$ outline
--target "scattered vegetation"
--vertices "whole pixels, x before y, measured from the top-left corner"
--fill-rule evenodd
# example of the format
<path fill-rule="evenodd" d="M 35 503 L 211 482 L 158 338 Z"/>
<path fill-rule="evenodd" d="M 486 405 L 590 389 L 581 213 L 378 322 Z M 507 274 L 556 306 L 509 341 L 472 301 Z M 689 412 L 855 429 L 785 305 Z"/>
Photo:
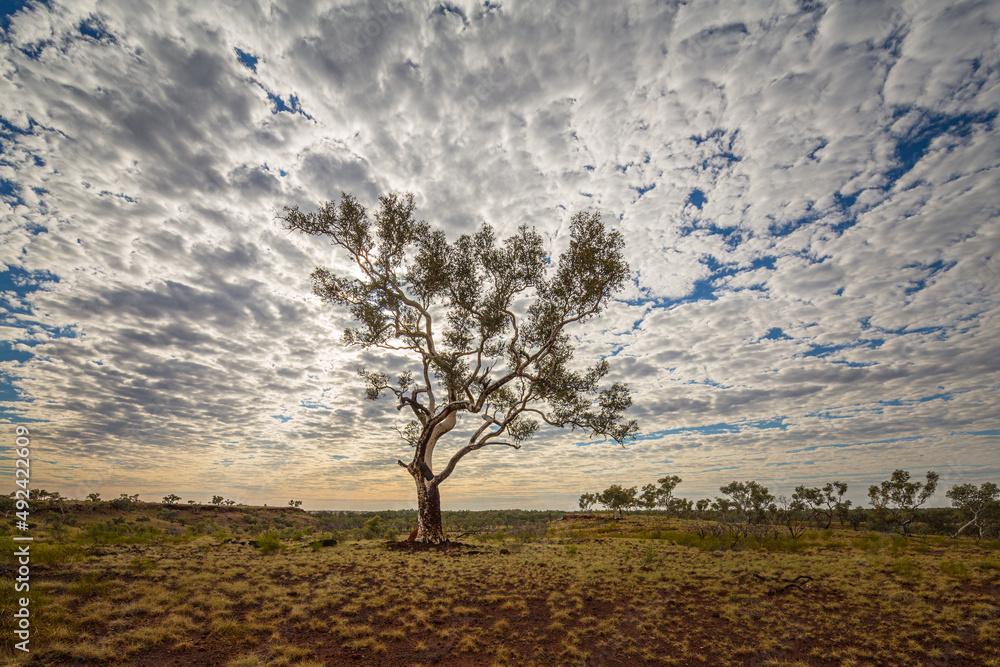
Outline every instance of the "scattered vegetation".
<path fill-rule="evenodd" d="M 580 510 L 587 511 L 597 504 L 609 510 L 615 519 L 642 508 L 650 512 L 658 507 L 666 509 L 664 517 L 676 516 L 686 519 L 699 519 L 719 524 L 710 530 L 732 534 L 735 538 L 787 532 L 793 540 L 811 528 L 829 530 L 836 519 L 842 529 L 848 526 L 855 531 L 897 532 L 902 535 L 947 535 L 957 537 L 971 527 L 977 530 L 979 539 L 1000 539 L 1000 487 L 993 483 L 956 485 L 945 494 L 952 502 L 953 508 L 921 508 L 937 492 L 938 473 L 928 470 L 925 482 L 910 482 L 910 472 L 895 469 L 890 479 L 868 488 L 871 509 L 852 507 L 852 501 L 844 498 L 849 486 L 839 480 L 820 487 L 797 486 L 790 498 L 783 495 L 775 497 L 768 488 L 753 480 L 732 482 L 719 488 L 724 497 L 694 501 L 673 497 L 673 491 L 682 480 L 676 476 L 661 478 L 657 486 L 647 484 L 640 489 L 616 484 L 598 493 L 583 493 L 579 501 Z"/>
<path fill-rule="evenodd" d="M 796 536 L 772 522 L 729 521 L 655 513 L 625 518 L 508 511 L 443 513 L 451 535 L 470 533 L 465 540 L 419 551 L 387 550 L 385 536 L 405 537 L 415 518 L 402 512 L 309 514 L 298 509 L 135 503 L 124 510 L 107 501 L 42 501 L 33 505 L 31 605 L 35 630 L 31 656 L 15 654 L 7 643 L 0 654 L 2 664 L 152 665 L 156 664 L 281 665 L 402 664 L 855 665 L 1000 664 L 1000 542 L 985 537 L 924 534 L 918 511 L 908 533 L 853 530 L 818 514 Z M 4 579 L 0 584 L 0 632 L 11 634 L 14 604 L 12 529 L 0 526 Z"/>

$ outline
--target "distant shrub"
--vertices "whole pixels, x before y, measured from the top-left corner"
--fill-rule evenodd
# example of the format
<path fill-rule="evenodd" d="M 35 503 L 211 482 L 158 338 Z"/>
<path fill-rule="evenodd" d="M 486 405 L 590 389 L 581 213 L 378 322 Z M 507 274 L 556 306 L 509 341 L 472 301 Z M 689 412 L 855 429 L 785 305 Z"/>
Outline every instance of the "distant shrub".
<path fill-rule="evenodd" d="M 271 531 L 257 539 L 257 545 L 261 552 L 261 553 L 268 554 L 284 550 L 285 546 L 279 539 L 279 535 L 275 532 Z"/>
<path fill-rule="evenodd" d="M 119 521 L 103 522 L 96 522 L 87 526 L 85 534 L 94 544 L 124 544 L 147 543 L 154 541 L 161 536 L 161 532 L 158 528 L 151 526 L 136 526 L 124 521 Z"/>
<path fill-rule="evenodd" d="M 382 524 L 381 516 L 377 515 L 364 522 L 363 526 L 362 535 L 364 539 L 375 539 L 384 534 L 384 528 Z"/>
<path fill-rule="evenodd" d="M 114 508 L 119 510 L 128 511 L 134 510 L 138 502 L 139 494 L 130 495 L 122 493 L 119 497 L 110 501 L 110 505 Z"/>
<path fill-rule="evenodd" d="M 203 519 L 195 524 L 187 527 L 189 533 L 194 536 L 205 535 L 215 530 L 215 525 Z"/>

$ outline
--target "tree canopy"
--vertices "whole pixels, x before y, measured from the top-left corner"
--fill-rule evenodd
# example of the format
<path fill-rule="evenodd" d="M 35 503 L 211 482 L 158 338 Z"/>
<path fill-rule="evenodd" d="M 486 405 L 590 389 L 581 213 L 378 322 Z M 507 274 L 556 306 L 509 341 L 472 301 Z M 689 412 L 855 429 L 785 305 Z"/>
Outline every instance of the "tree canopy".
<path fill-rule="evenodd" d="M 501 242 L 489 224 L 450 243 L 444 232 L 415 219 L 413 195 L 385 194 L 373 219 L 354 197 L 344 192 L 339 203 L 328 202 L 309 213 L 287 206 L 281 218 L 287 228 L 326 238 L 346 253 L 355 270 L 344 276 L 321 266 L 312 273 L 313 291 L 325 301 L 347 307 L 357 326 L 343 331 L 345 345 L 380 349 L 410 357 L 416 364 L 393 377 L 383 370 L 360 369 L 369 400 L 390 394 L 413 418 L 400 432 L 415 452 L 410 463 L 399 461 L 417 480 L 419 504 L 436 502 L 436 490 L 465 455 L 488 445 L 521 446 L 543 423 L 562 428 L 578 429 L 622 443 L 638 431 L 636 421 L 623 418 L 632 401 L 626 383 L 616 382 L 602 388 L 601 381 L 611 370 L 605 358 L 582 370 L 576 366 L 568 327 L 599 315 L 630 275 L 620 232 L 606 228 L 597 212 L 577 212 L 570 222 L 568 247 L 554 264 L 539 233 L 525 225 Z M 439 438 L 453 429 L 459 413 L 478 415 L 482 422 L 439 472 L 433 469 L 432 454 Z M 423 517 L 417 526 L 423 540 Z"/>

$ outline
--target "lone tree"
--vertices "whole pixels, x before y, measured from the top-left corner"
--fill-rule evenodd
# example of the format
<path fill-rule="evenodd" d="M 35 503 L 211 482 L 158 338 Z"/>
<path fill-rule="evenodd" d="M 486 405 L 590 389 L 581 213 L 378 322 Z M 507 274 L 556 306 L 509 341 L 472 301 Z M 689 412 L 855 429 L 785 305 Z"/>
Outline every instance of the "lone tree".
<path fill-rule="evenodd" d="M 413 365 L 394 379 L 382 371 L 361 369 L 369 400 L 391 393 L 399 410 L 408 409 L 413 418 L 400 433 L 414 450 L 410 462 L 397 461 L 415 480 L 418 504 L 417 542 L 441 543 L 445 540 L 441 523 L 439 487 L 465 456 L 490 444 L 518 448 L 544 424 L 582 430 L 622 443 L 638 431 L 634 420 L 623 420 L 631 401 L 627 385 L 618 382 L 602 389 L 599 384 L 610 368 L 605 359 L 583 372 L 574 369 L 568 326 L 598 316 L 629 276 L 620 233 L 606 229 L 597 213 L 579 213 L 572 217 L 569 247 L 552 266 L 540 235 L 525 225 L 501 243 L 486 223 L 478 232 L 449 243 L 444 233 L 414 219 L 413 195 L 383 195 L 373 221 L 355 198 L 344 193 L 339 203 L 327 202 L 311 214 L 287 206 L 280 218 L 288 229 L 326 238 L 345 252 L 355 267 L 352 275 L 338 275 L 319 267 L 312 274 L 314 293 L 325 301 L 347 307 L 359 326 L 345 330 L 342 341 L 349 346 L 378 348 L 407 356 Z M 482 423 L 469 429 L 468 443 L 457 450 L 442 469 L 435 471 L 431 457 L 440 438 L 455 428 L 460 415 L 476 415 Z"/>

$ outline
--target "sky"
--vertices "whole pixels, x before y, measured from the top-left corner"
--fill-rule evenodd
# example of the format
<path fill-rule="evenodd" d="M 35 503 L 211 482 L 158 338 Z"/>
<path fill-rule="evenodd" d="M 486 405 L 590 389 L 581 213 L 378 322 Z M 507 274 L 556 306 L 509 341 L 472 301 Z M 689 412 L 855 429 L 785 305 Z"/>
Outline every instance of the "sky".
<path fill-rule="evenodd" d="M 580 363 L 608 358 L 614 380 L 629 382 L 641 436 L 626 446 L 547 428 L 519 450 L 490 447 L 467 456 L 441 488 L 444 509 L 574 508 L 580 493 L 681 475 L 677 496 L 711 498 L 730 480 L 758 480 L 776 494 L 842 479 L 855 503 L 895 469 L 941 473 L 935 506 L 953 484 L 1000 481 L 1000 310 L 1000 176 L 1000 4 L 992 2 L 761 0 L 746 2 L 329 2 L 288 0 L 4 2 L 0 3 L 0 416 L 9 445 L 0 454 L 13 489 L 13 430 L 20 423 L 32 432 L 32 485 L 69 496 L 136 494 L 148 501 L 170 493 L 205 502 L 216 494 L 251 505 L 301 499 L 307 509 L 414 508 L 413 480 L 395 462 L 411 453 L 395 430 L 406 422 L 389 399 L 367 401 L 355 369 L 388 361 L 339 343 L 349 314 L 311 295 L 312 268 L 346 265 L 328 242 L 284 231 L 276 217 L 286 205 L 311 210 L 347 191 L 372 209 L 382 193 L 412 191 L 419 216 L 453 240 L 487 222 L 503 237 L 526 223 L 538 229 L 554 258 L 565 247 L 572 214 L 594 210 L 623 235 L 632 278 L 601 317 L 573 331 Z"/>

